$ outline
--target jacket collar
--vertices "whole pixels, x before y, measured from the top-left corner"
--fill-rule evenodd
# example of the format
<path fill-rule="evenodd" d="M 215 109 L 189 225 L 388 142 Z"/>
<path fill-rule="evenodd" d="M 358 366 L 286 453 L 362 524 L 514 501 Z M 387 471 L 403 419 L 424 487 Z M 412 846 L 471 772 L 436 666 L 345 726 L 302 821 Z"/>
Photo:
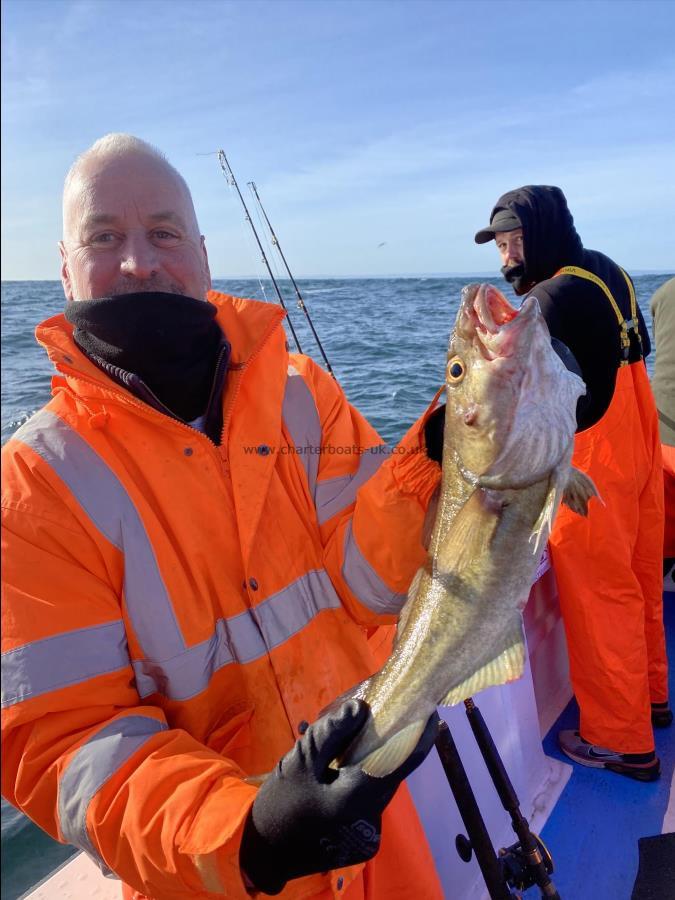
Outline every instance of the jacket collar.
<path fill-rule="evenodd" d="M 218 308 L 216 320 L 232 345 L 231 367 L 242 368 L 253 358 L 275 329 L 279 326 L 285 315 L 282 309 L 269 303 L 240 298 L 210 290 L 206 299 Z M 60 313 L 42 322 L 36 329 L 36 339 L 46 350 L 53 365 L 66 376 L 83 376 L 104 386 L 110 382 L 108 376 L 81 351 L 73 339 L 73 325 Z"/>

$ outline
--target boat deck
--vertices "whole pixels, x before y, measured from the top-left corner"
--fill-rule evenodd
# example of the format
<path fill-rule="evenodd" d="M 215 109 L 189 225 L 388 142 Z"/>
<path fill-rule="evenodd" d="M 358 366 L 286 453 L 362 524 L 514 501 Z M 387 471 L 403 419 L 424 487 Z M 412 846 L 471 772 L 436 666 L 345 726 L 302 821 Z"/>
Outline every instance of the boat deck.
<path fill-rule="evenodd" d="M 655 729 L 656 749 L 661 761 L 661 777 L 657 782 L 643 783 L 606 771 L 573 765 L 573 772 L 541 834 L 554 859 L 556 888 L 565 900 L 630 900 L 638 868 L 638 839 L 675 831 L 675 723 L 669 729 Z M 573 699 L 547 734 L 543 744 L 546 755 L 567 762 L 571 762 L 558 748 L 556 738 L 559 729 L 578 727 L 578 710 Z M 675 698 L 675 593 L 664 593 L 664 616 L 670 664 L 669 684 L 671 701 Z M 675 884 L 664 885 L 658 900 L 674 900 Z M 531 889 L 524 895 L 528 898 L 537 896 L 536 889 Z"/>

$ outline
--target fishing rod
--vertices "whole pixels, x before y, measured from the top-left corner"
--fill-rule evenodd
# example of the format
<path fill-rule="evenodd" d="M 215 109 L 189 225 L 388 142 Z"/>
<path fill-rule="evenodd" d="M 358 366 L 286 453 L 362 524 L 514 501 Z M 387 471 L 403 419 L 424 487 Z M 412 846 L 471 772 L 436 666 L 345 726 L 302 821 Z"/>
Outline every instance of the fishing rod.
<path fill-rule="evenodd" d="M 336 377 L 322 345 L 321 341 L 313 323 L 299 288 L 293 276 L 275 232 L 259 196 L 257 188 L 254 182 L 250 181 L 248 185 L 255 198 L 264 218 L 271 235 L 271 241 L 273 246 L 275 246 L 282 260 L 287 273 L 292 283 L 297 299 L 297 305 L 304 313 L 320 351 L 327 369 L 333 378 Z"/>
<path fill-rule="evenodd" d="M 469 837 L 462 834 L 456 836 L 455 845 L 459 856 L 466 863 L 475 855 L 491 900 L 511 900 L 522 895 L 512 893 L 511 888 L 521 892 L 534 885 L 538 886 L 541 898 L 561 900 L 550 876 L 553 871 L 553 862 L 549 852 L 539 837 L 530 830 L 527 821 L 520 811 L 518 798 L 483 717 L 470 697 L 464 703 L 467 717 L 485 763 L 503 807 L 510 814 L 512 826 L 519 840 L 512 846 L 495 851 L 457 748 L 447 724 L 442 719 L 435 745 L 444 771 Z"/>
<path fill-rule="evenodd" d="M 246 204 L 242 195 L 235 177 L 225 154 L 224 150 L 220 149 L 217 154 L 220 165 L 228 184 L 236 189 L 236 191 L 245 213 L 245 217 L 249 224 L 254 236 L 264 264 L 274 287 L 279 303 L 287 314 L 287 321 L 291 332 L 299 353 L 302 353 L 300 343 L 292 323 L 280 289 L 271 268 Z"/>

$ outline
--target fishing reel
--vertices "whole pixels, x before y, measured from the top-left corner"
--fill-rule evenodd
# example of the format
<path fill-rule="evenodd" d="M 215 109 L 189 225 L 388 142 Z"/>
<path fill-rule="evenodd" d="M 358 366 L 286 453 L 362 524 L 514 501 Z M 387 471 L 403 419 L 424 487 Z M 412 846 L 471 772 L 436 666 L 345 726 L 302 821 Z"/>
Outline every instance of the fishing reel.
<path fill-rule="evenodd" d="M 498 852 L 499 862 L 502 868 L 505 880 L 509 886 L 519 891 L 524 891 L 536 884 L 540 884 L 538 867 L 542 862 L 548 876 L 554 871 L 553 861 L 550 853 L 540 837 L 536 833 L 531 832 L 536 847 L 528 853 L 519 841 L 506 848 L 501 848 Z M 558 896 L 556 892 L 551 894 L 544 893 L 543 896 Z"/>
<path fill-rule="evenodd" d="M 498 852 L 498 861 L 504 883 L 509 888 L 520 892 L 524 891 L 537 884 L 542 891 L 542 897 L 559 898 L 558 893 L 550 882 L 546 885 L 541 884 L 540 871 L 540 864 L 544 866 L 546 872 L 549 876 L 554 870 L 552 856 L 539 836 L 535 832 L 530 832 L 536 847 L 528 853 L 519 841 L 506 848 L 500 848 Z M 472 845 L 468 838 L 458 833 L 455 843 L 458 854 L 463 861 L 469 862 L 472 856 Z M 514 899 L 521 898 L 521 893 L 510 894 Z"/>

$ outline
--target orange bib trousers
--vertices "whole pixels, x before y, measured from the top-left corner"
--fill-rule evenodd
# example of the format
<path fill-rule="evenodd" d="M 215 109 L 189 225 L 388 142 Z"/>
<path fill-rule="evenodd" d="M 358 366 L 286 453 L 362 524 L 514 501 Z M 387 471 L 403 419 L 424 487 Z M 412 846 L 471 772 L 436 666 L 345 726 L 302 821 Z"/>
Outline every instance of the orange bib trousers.
<path fill-rule="evenodd" d="M 580 734 L 591 743 L 623 753 L 644 753 L 654 750 L 650 703 L 667 701 L 667 665 L 662 611 L 662 559 L 664 520 L 663 477 L 657 415 L 645 367 L 642 361 L 619 368 L 612 403 L 600 421 L 576 436 L 572 464 L 592 478 L 603 501 L 592 500 L 586 519 L 561 506 L 550 539 L 551 555 L 557 581 L 568 646 L 571 680 L 580 709 Z"/>

